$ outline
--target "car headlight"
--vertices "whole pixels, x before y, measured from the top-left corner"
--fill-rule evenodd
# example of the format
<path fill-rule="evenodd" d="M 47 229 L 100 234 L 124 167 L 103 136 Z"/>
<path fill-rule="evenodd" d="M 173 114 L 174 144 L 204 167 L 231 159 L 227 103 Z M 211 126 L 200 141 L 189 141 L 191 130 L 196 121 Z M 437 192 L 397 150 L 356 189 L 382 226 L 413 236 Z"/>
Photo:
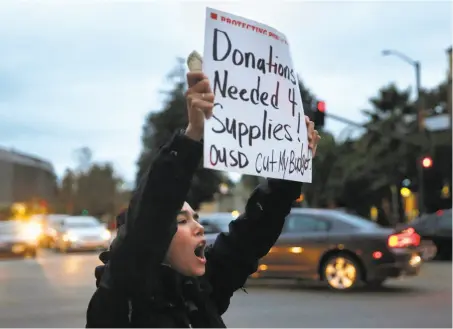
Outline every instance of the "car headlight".
<path fill-rule="evenodd" d="M 110 231 L 106 230 L 101 234 L 102 239 L 106 240 L 110 240 L 111 239 L 111 235 Z"/>
<path fill-rule="evenodd" d="M 33 241 L 33 242 L 38 240 L 39 237 L 42 232 L 42 229 L 40 225 L 35 223 L 28 223 L 30 224 L 26 224 L 21 232 L 23 237 L 27 240 Z"/>

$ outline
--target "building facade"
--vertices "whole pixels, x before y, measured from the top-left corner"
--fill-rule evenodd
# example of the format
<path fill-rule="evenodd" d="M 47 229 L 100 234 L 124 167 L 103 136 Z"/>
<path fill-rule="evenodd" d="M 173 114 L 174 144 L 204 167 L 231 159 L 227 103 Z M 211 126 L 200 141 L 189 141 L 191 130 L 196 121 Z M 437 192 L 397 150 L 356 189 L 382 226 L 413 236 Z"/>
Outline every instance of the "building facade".
<path fill-rule="evenodd" d="M 57 192 L 56 177 L 53 166 L 50 162 L 31 156 L 11 150 L 0 148 L 0 207 L 4 208 L 10 206 L 14 203 L 31 203 L 37 200 L 43 201 L 47 203 L 51 203 L 55 201 Z"/>

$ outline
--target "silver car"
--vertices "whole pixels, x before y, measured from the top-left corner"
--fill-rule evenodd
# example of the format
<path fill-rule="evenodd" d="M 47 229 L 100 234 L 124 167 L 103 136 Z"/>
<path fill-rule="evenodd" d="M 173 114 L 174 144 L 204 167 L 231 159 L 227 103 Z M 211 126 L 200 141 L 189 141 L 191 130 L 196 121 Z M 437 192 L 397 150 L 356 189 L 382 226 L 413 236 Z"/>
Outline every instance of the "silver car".
<path fill-rule="evenodd" d="M 228 232 L 228 226 L 230 222 L 236 218 L 236 214 L 228 212 L 223 212 L 219 213 L 207 213 L 199 215 L 199 220 L 200 224 L 204 227 L 205 231 L 205 235 L 208 245 L 213 244 L 218 234 L 222 232 Z"/>
<path fill-rule="evenodd" d="M 62 221 L 58 229 L 55 246 L 57 251 L 64 252 L 80 250 L 89 250 L 108 249 L 111 239 L 111 234 L 109 230 L 107 230 L 106 226 L 97 219 L 90 216 L 69 216 Z"/>
<path fill-rule="evenodd" d="M 0 258 L 7 257 L 36 257 L 37 252 L 39 231 L 35 225 L 16 220 L 12 220 L 10 221 L 0 221 Z"/>

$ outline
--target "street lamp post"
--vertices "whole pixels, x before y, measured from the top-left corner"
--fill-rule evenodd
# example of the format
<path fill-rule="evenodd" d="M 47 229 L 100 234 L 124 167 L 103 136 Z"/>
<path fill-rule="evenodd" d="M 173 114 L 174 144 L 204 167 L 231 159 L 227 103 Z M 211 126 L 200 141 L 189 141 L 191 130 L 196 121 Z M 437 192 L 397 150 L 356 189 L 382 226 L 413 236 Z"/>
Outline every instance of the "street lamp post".
<path fill-rule="evenodd" d="M 447 52 L 448 67 L 447 76 L 447 88 L 448 86 L 447 95 L 447 109 L 450 121 L 449 123 L 450 131 L 451 133 L 452 121 L 452 47 L 449 47 L 446 52 Z"/>
<path fill-rule="evenodd" d="M 423 111 L 421 95 L 421 65 L 419 61 L 416 61 L 404 54 L 394 50 L 383 50 L 381 55 L 388 56 L 393 56 L 397 57 L 414 67 L 415 71 L 416 97 L 417 119 L 418 123 L 418 128 L 419 132 L 424 132 L 423 115 Z M 423 154 L 421 154 L 417 160 L 417 172 L 419 187 L 418 195 L 418 199 L 419 213 L 421 214 L 425 211 L 424 200 L 423 168 L 421 161 Z M 423 150 L 420 151 L 423 152 Z"/>

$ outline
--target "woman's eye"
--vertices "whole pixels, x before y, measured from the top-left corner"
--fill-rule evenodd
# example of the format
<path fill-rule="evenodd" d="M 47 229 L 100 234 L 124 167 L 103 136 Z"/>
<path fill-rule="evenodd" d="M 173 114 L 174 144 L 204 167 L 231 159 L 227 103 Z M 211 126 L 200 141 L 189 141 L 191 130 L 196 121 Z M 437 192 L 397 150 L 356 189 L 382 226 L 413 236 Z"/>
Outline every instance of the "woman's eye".
<path fill-rule="evenodd" d="M 178 222 L 178 224 L 186 224 L 187 223 L 187 219 L 179 219 Z"/>

